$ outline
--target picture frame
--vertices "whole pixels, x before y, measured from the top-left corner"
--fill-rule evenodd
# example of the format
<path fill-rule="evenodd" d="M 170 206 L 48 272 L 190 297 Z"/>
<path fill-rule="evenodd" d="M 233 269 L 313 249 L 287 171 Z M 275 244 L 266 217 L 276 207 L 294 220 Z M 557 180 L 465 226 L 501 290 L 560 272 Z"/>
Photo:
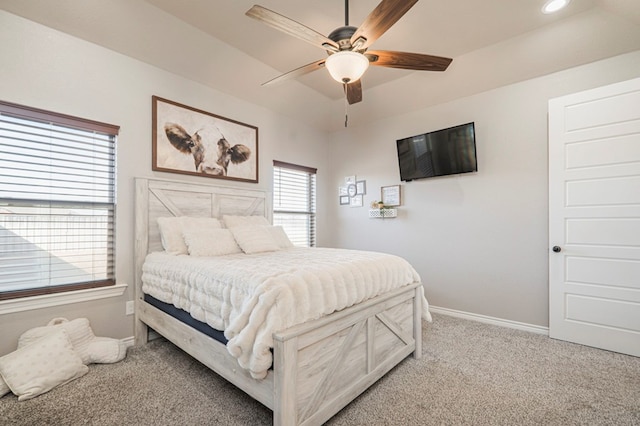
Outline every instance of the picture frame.
<path fill-rule="evenodd" d="M 356 195 L 352 197 L 350 197 L 350 207 L 362 207 L 363 205 L 363 195 Z"/>
<path fill-rule="evenodd" d="M 391 206 L 389 207 L 397 206 L 401 206 L 401 198 L 400 185 L 393 185 L 391 186 L 385 186 L 381 187 L 381 200 L 385 206 Z"/>
<path fill-rule="evenodd" d="M 348 193 L 347 186 L 339 186 L 338 188 L 338 192 L 339 196 L 348 195 Z"/>
<path fill-rule="evenodd" d="M 339 204 L 342 205 L 349 205 L 350 203 L 350 197 L 347 195 L 340 195 L 339 198 Z"/>
<path fill-rule="evenodd" d="M 258 183 L 258 128 L 254 126 L 156 96 L 152 96 L 152 171 L 158 171 L 240 181 Z"/>
<path fill-rule="evenodd" d="M 356 176 L 354 175 L 350 176 L 345 176 L 344 181 L 345 181 L 345 185 L 354 184 L 355 184 L 356 180 Z"/>
<path fill-rule="evenodd" d="M 367 194 L 366 193 L 366 181 L 364 180 L 359 180 L 361 181 L 356 181 L 356 194 L 363 195 Z"/>

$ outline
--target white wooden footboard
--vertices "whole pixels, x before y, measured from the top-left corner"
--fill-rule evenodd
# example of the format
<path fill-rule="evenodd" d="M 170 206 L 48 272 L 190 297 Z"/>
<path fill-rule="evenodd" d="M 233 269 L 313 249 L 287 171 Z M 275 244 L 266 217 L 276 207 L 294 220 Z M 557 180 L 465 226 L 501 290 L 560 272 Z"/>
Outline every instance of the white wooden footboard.
<path fill-rule="evenodd" d="M 421 284 L 417 283 L 411 286 L 403 288 L 310 323 L 302 324 L 281 332 L 274 333 L 275 345 L 274 350 L 275 392 L 274 425 L 319 425 L 330 418 L 410 354 L 414 353 L 418 359 L 421 355 L 421 331 L 420 309 L 421 293 L 418 288 Z"/>

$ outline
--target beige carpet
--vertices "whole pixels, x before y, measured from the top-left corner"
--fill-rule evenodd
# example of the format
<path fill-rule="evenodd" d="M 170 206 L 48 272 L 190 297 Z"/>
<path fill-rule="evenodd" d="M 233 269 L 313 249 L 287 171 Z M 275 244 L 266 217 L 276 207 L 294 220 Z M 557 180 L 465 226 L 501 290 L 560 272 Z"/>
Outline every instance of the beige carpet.
<path fill-rule="evenodd" d="M 371 388 L 329 421 L 331 425 L 640 425 L 640 359 L 550 339 L 544 336 L 434 314 L 434 322 L 426 325 L 424 332 L 424 356 L 421 360 L 407 359 Z M 164 340 L 157 340 L 142 348 L 130 349 L 126 359 L 118 364 L 91 366 L 88 375 L 32 400 L 19 403 L 13 394 L 0 398 L 0 425 L 271 425 L 271 412 Z"/>

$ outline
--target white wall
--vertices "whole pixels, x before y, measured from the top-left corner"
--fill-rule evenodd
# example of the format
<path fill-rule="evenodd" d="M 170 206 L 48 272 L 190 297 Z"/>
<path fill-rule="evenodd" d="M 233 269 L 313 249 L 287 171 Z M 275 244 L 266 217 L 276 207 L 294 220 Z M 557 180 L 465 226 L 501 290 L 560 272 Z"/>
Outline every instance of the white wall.
<path fill-rule="evenodd" d="M 45 324 L 54 317 L 88 317 L 96 335 L 123 338 L 133 336 L 133 316 L 125 316 L 125 301 L 133 299 L 133 234 L 134 177 L 154 177 L 271 190 L 272 159 L 317 167 L 319 187 L 328 177 L 327 135 L 261 108 L 132 59 L 0 10 L 0 40 L 2 47 L 0 58 L 0 96 L 2 100 L 113 124 L 121 126 L 117 148 L 116 278 L 118 283 L 128 283 L 129 287 L 123 296 L 78 304 L 0 315 L 0 356 L 15 349 L 18 336 L 27 329 Z M 151 171 L 151 95 L 155 95 L 259 127 L 259 184 L 252 184 L 156 172 Z M 326 215 L 320 212 L 318 220 L 320 229 L 327 227 Z M 326 194 L 320 189 L 317 200 L 324 205 Z"/>
<path fill-rule="evenodd" d="M 540 326 L 548 326 L 548 278 L 547 102 L 551 98 L 640 76 L 640 50 L 632 53 L 504 87 L 418 111 L 338 132 L 332 136 L 332 151 L 341 153 L 333 163 L 334 191 L 340 184 L 344 176 L 355 175 L 368 182 L 364 208 L 338 207 L 337 192 L 331 205 L 336 228 L 330 244 L 342 247 L 386 251 L 406 257 L 422 276 L 429 302 L 435 306 Z M 368 219 L 367 209 L 371 200 L 380 199 L 380 186 L 400 184 L 395 143 L 396 139 L 470 122 L 476 123 L 478 172 L 402 183 L 403 204 L 396 219 Z"/>

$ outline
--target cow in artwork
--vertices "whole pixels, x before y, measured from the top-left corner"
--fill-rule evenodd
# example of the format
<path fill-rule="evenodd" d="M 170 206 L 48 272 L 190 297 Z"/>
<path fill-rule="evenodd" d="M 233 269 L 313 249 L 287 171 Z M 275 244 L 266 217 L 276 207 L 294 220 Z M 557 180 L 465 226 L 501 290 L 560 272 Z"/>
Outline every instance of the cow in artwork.
<path fill-rule="evenodd" d="M 251 154 L 250 148 L 245 145 L 241 144 L 230 145 L 223 135 L 218 141 L 215 149 L 204 143 L 197 130 L 192 136 L 180 125 L 173 123 L 166 123 L 164 127 L 165 133 L 171 145 L 179 151 L 185 154 L 189 154 L 193 156 L 196 172 L 218 176 L 227 176 L 227 170 L 230 162 L 237 164 L 247 161 Z"/>

